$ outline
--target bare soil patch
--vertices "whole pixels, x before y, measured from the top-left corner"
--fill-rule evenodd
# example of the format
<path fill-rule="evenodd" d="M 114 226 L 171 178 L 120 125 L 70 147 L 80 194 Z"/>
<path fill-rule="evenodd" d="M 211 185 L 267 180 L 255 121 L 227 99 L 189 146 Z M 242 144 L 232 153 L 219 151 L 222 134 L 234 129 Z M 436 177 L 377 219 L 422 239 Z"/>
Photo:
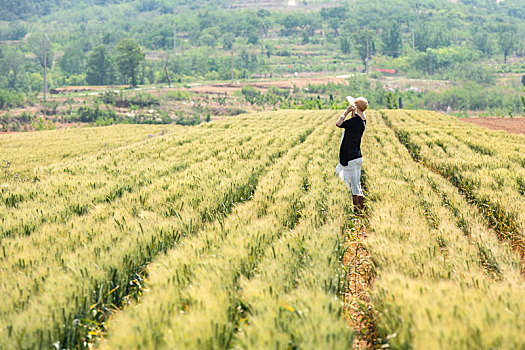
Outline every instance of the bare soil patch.
<path fill-rule="evenodd" d="M 345 233 L 345 254 L 343 258 L 343 264 L 346 270 L 346 289 L 344 295 L 345 313 L 348 323 L 356 332 L 353 349 L 355 350 L 376 349 L 380 348 L 380 342 L 377 327 L 377 315 L 368 297 L 367 292 L 372 287 L 374 276 L 372 261 L 369 253 L 364 245 L 364 241 L 369 233 L 367 229 L 366 218 L 355 216 Z"/>
<path fill-rule="evenodd" d="M 382 83 L 384 89 L 392 91 L 399 91 L 403 92 L 410 91 L 420 92 L 425 91 L 438 91 L 445 90 L 450 87 L 450 82 L 443 80 L 419 79 L 411 79 L 400 76 L 394 76 L 385 76 L 380 79 L 374 79 L 374 81 L 378 81 Z"/>
<path fill-rule="evenodd" d="M 489 117 L 485 118 L 471 118 L 461 119 L 462 121 L 486 127 L 493 130 L 503 130 L 510 133 L 517 134 L 525 134 L 525 118 L 521 117 L 515 118 L 504 118 Z"/>
<path fill-rule="evenodd" d="M 294 87 L 302 88 L 306 87 L 310 84 L 325 84 L 329 82 L 338 83 L 346 83 L 347 81 L 345 78 L 333 76 L 334 77 L 328 77 L 299 77 L 280 80 L 261 82 L 241 82 L 232 84 L 230 83 L 220 83 L 204 85 L 199 85 L 191 87 L 189 90 L 196 93 L 206 93 L 210 94 L 222 93 L 226 93 L 230 94 L 234 91 L 242 89 L 243 86 L 251 86 L 262 90 L 266 90 L 272 87 L 275 87 L 283 89 L 293 89 Z M 305 75 L 303 72 L 301 75 Z"/>

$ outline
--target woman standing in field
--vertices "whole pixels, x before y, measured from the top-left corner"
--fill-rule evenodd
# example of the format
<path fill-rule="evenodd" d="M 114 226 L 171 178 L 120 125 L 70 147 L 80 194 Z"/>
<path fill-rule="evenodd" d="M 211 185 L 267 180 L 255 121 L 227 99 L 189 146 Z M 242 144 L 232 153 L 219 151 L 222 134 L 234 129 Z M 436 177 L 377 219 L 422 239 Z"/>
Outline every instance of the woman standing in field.
<path fill-rule="evenodd" d="M 368 108 L 368 101 L 363 97 L 359 97 L 355 99 L 348 95 L 349 106 L 343 113 L 336 122 L 336 126 L 344 129 L 340 146 L 339 159 L 339 163 L 336 168 L 336 172 L 339 176 L 347 185 L 348 189 L 352 191 L 354 208 L 356 213 L 361 214 L 364 208 L 364 198 L 360 182 L 361 169 L 363 161 L 361 151 L 361 141 L 366 125 L 366 115 L 364 111 Z M 351 112 L 351 117 L 345 121 L 345 117 Z"/>

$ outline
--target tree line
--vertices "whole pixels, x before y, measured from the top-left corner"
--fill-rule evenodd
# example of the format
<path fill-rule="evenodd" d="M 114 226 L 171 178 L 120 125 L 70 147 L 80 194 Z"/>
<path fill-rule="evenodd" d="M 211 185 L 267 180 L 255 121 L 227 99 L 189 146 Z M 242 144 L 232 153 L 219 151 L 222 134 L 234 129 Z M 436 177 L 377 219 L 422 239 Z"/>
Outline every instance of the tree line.
<path fill-rule="evenodd" d="M 439 75 L 463 65 L 497 59 L 506 63 L 510 55 L 524 56 L 525 10 L 518 0 L 508 0 L 498 3 L 491 0 L 465 0 L 454 3 L 435 0 L 413 0 L 357 1 L 310 11 L 225 10 L 233 1 L 224 0 L 211 5 L 206 1 L 170 1 L 166 0 L 120 1 L 87 0 L 71 3 L 62 9 L 58 1 L 2 1 L 0 18 L 10 19 L 9 25 L 0 25 L 0 40 L 21 40 L 18 44 L 0 44 L 0 88 L 26 91 L 41 90 L 43 59 L 41 30 L 45 30 L 49 37 L 46 55 L 52 85 L 78 85 L 135 84 L 182 81 L 187 77 L 212 80 L 232 78 L 241 78 L 282 72 L 282 67 L 295 61 L 297 54 L 290 47 L 302 47 L 302 55 L 330 55 L 335 51 L 342 57 L 358 60 L 365 69 L 371 59 L 412 76 Z M 152 59 L 145 60 L 147 52 L 151 53 Z M 61 23 L 60 28 L 55 28 L 53 23 Z M 44 15 L 40 20 L 35 15 Z"/>

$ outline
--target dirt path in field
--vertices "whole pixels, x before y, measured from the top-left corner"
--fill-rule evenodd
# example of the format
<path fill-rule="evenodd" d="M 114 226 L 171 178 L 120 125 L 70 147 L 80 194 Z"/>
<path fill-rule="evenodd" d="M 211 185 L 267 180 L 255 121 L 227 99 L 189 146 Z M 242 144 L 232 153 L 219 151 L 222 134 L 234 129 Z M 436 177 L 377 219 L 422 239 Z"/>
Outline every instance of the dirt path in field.
<path fill-rule="evenodd" d="M 493 130 L 503 130 L 510 133 L 517 134 L 525 134 L 525 117 L 508 118 L 504 118 L 488 117 L 486 118 L 471 118 L 459 119 L 465 122 L 482 126 L 486 127 Z"/>
<path fill-rule="evenodd" d="M 255 81 L 227 83 L 201 83 L 189 84 L 187 90 L 199 94 L 222 94 L 226 93 L 229 95 L 245 86 L 251 86 L 265 91 L 273 86 L 281 89 L 290 90 L 296 87 L 302 89 L 308 87 L 309 84 L 318 85 L 323 85 L 328 83 L 343 84 L 349 84 L 349 78 L 361 76 L 363 73 L 354 73 L 340 75 L 312 72 L 301 72 L 297 77 L 292 73 L 287 73 L 275 80 L 265 80 L 262 76 L 260 81 Z M 391 89 L 403 91 L 413 90 L 416 91 L 424 91 L 428 90 L 435 91 L 448 87 L 448 83 L 444 81 L 409 79 L 401 77 L 384 77 L 381 79 L 372 79 L 373 82 L 380 82 L 385 89 Z M 128 86 L 70 86 L 53 89 L 51 94 L 76 92 L 94 96 L 105 90 L 117 91 Z M 151 90 L 152 92 L 157 91 L 155 87 L 134 88 L 135 91 Z M 164 90 L 168 90 L 167 84 L 161 84 L 160 88 Z M 179 91 L 182 88 L 172 88 Z"/>
<path fill-rule="evenodd" d="M 237 90 L 239 90 L 244 86 L 251 86 L 260 89 L 264 91 L 272 87 L 276 87 L 281 89 L 290 90 L 296 87 L 302 89 L 308 87 L 309 84 L 316 85 L 322 85 L 330 83 L 341 84 L 349 84 L 349 78 L 361 76 L 361 73 L 356 73 L 330 76 L 313 73 L 302 72 L 299 76 L 295 77 L 293 75 L 272 81 L 246 82 L 225 83 L 205 84 L 196 84 L 190 87 L 189 90 L 196 93 L 207 94 L 228 93 L 228 95 Z M 372 79 L 372 81 L 381 83 L 385 89 L 389 89 L 405 91 L 411 90 L 416 91 L 427 91 L 425 90 L 435 91 L 446 88 L 448 83 L 444 81 L 434 81 L 426 80 L 408 79 L 397 77 L 385 77 L 379 80 Z"/>
<path fill-rule="evenodd" d="M 243 86 L 251 86 L 262 90 L 266 90 L 272 87 L 288 90 L 294 89 L 294 87 L 300 88 L 304 88 L 311 84 L 325 84 L 329 82 L 336 83 L 347 83 L 347 76 L 319 77 L 311 76 L 313 77 L 299 77 L 273 81 L 250 82 L 224 83 L 219 83 L 203 85 L 193 85 L 189 90 L 196 93 L 204 93 L 208 94 L 225 93 L 229 95 L 234 91 L 242 89 Z"/>
<path fill-rule="evenodd" d="M 346 289 L 344 294 L 345 314 L 350 325 L 356 332 L 353 349 L 374 349 L 379 348 L 377 326 L 377 317 L 368 297 L 366 291 L 372 287 L 374 276 L 372 263 L 370 255 L 363 243 L 368 234 L 367 220 L 366 217 L 353 216 L 352 220 L 349 224 L 345 234 L 345 254 L 343 258 L 343 263 L 346 269 Z"/>
<path fill-rule="evenodd" d="M 274 80 L 245 82 L 223 83 L 202 83 L 189 84 L 189 91 L 200 94 L 207 94 L 228 93 L 229 96 L 235 91 L 242 89 L 243 86 L 251 86 L 262 90 L 266 90 L 273 87 L 289 90 L 294 89 L 294 87 L 300 88 L 304 88 L 311 84 L 343 83 L 347 85 L 348 79 L 351 75 L 328 76 L 315 73 L 302 72 L 297 78 L 292 74 L 288 74 L 278 80 Z M 127 87 L 128 86 L 70 86 L 53 89 L 53 94 L 62 93 L 69 93 L 74 92 L 98 95 L 100 91 L 108 90 L 112 91 Z M 135 88 L 134 91 L 151 90 L 152 92 L 156 91 L 156 87 L 150 87 L 146 88 Z M 163 90 L 169 90 L 165 84 L 161 84 Z M 180 90 L 180 88 L 172 88 L 175 90 Z"/>

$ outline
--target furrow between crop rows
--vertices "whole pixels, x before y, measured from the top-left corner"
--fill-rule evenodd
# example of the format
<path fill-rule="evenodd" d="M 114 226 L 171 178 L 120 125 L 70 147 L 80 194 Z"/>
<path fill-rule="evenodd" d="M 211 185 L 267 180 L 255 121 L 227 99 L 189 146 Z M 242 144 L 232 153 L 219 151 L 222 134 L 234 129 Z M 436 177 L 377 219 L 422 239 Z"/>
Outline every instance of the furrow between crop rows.
<path fill-rule="evenodd" d="M 373 286 L 373 281 L 375 277 L 375 273 L 372 258 L 366 246 L 366 239 L 373 231 L 369 224 L 369 212 L 368 203 L 365 203 L 365 208 L 364 213 L 352 213 L 347 220 L 345 228 L 344 244 L 345 248 L 343 260 L 344 270 L 344 281 L 343 298 L 345 306 L 344 311 L 349 324 L 356 331 L 356 337 L 354 341 L 353 349 L 369 349 L 378 348 L 381 343 L 378 333 L 377 326 L 377 313 L 371 303 L 367 293 Z M 363 170 L 361 180 L 364 194 L 368 197 L 368 190 L 366 172 L 366 162 Z"/>

